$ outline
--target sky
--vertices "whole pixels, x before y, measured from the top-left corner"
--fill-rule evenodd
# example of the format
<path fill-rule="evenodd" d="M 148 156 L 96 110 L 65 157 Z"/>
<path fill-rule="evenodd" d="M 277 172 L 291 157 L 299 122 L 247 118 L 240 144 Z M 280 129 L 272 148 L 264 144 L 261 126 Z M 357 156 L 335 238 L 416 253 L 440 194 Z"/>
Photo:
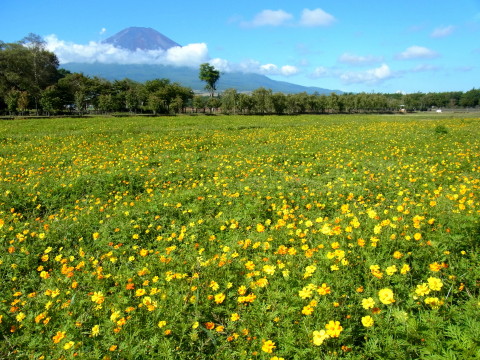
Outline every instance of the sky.
<path fill-rule="evenodd" d="M 464 91 L 480 87 L 480 0 L 388 0 L 327 0 L 323 1 L 259 0 L 226 1 L 100 0 L 2 0 L 0 12 L 0 40 L 7 43 L 18 41 L 30 33 L 42 36 L 47 43 L 47 49 L 56 53 L 61 63 L 78 62 L 158 63 L 195 67 L 204 62 L 209 62 L 222 72 L 237 71 L 261 73 L 277 80 L 347 92 L 408 93 L 421 92 Z M 130 26 L 153 28 L 181 45 L 166 51 L 140 51 L 131 55 L 101 41 Z"/>

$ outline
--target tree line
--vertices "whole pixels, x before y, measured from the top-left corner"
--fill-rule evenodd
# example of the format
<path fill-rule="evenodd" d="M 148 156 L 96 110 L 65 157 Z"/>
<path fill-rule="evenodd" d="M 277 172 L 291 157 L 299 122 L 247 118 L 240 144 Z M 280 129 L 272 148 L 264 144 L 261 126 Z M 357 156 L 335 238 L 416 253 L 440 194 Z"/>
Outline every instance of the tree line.
<path fill-rule="evenodd" d="M 97 77 L 92 77 L 79 73 L 72 73 L 59 67 L 59 62 L 56 55 L 46 50 L 45 43 L 38 35 L 30 34 L 17 43 L 4 43 L 0 41 L 0 113 L 13 115 L 34 112 L 42 115 L 129 112 L 133 113 L 168 114 L 184 112 L 220 112 L 228 114 L 281 114 L 326 113 L 386 112 L 397 111 L 401 107 L 409 111 L 422 111 L 434 108 L 474 108 L 480 106 L 480 90 L 474 88 L 466 92 L 415 93 L 409 94 L 355 93 L 307 94 L 306 92 L 294 94 L 286 94 L 263 88 L 259 88 L 249 93 L 242 93 L 232 88 L 216 94 L 216 84 L 220 77 L 220 72 L 208 64 L 201 64 L 199 71 L 199 78 L 207 83 L 208 96 L 194 93 L 192 89 L 166 79 L 155 79 L 141 83 L 128 79 L 110 81 Z"/>

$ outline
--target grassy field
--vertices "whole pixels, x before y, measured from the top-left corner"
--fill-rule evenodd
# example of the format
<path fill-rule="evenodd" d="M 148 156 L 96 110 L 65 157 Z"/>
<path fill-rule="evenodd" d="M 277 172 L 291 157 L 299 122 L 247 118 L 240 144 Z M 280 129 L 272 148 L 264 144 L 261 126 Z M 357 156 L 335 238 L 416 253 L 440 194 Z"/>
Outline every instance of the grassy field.
<path fill-rule="evenodd" d="M 185 116 L 154 118 L 107 118 L 0 121 L 0 331 L 0 358 L 17 359 L 382 359 L 480 359 L 480 222 L 480 114 L 427 114 L 423 115 L 233 116 Z"/>

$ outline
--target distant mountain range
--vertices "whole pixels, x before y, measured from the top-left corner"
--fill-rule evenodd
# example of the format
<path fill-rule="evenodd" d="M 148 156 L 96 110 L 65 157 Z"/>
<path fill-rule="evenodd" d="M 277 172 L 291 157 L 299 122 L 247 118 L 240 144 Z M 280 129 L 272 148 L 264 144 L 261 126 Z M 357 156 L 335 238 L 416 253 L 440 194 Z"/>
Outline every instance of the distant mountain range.
<path fill-rule="evenodd" d="M 202 92 L 206 84 L 198 79 L 199 69 L 166 65 L 126 64 L 82 63 L 66 63 L 61 66 L 72 72 L 78 72 L 90 76 L 97 76 L 112 81 L 128 78 L 135 81 L 142 82 L 158 78 L 166 78 L 173 82 L 177 82 L 196 91 Z M 240 92 L 248 92 L 262 87 L 270 89 L 274 92 L 293 93 L 305 92 L 310 93 L 329 94 L 333 92 L 342 93 L 338 90 L 333 90 L 316 87 L 308 87 L 287 82 L 274 80 L 260 74 L 236 72 L 227 72 L 222 74 L 216 88 L 220 91 L 233 88 Z M 141 50 L 154 50 L 159 49 L 166 50 L 180 45 L 154 29 L 138 27 L 129 27 L 103 41 L 117 47 L 132 51 Z"/>
<path fill-rule="evenodd" d="M 198 91 L 203 91 L 206 84 L 198 79 L 199 70 L 187 67 L 180 67 L 161 65 L 129 64 L 79 63 L 68 63 L 61 66 L 72 72 L 84 73 L 89 76 L 97 76 L 111 81 L 124 79 L 127 78 L 139 82 L 160 78 L 166 78 L 173 82 L 177 82 L 183 86 L 189 87 Z M 217 85 L 217 90 L 222 91 L 230 88 L 234 88 L 240 92 L 249 92 L 261 87 L 270 89 L 274 92 L 293 93 L 305 92 L 310 93 L 329 94 L 333 92 L 340 93 L 342 91 L 332 90 L 316 87 L 308 87 L 282 81 L 277 81 L 269 78 L 263 75 L 252 73 L 229 72 L 227 73 L 222 73 Z"/>

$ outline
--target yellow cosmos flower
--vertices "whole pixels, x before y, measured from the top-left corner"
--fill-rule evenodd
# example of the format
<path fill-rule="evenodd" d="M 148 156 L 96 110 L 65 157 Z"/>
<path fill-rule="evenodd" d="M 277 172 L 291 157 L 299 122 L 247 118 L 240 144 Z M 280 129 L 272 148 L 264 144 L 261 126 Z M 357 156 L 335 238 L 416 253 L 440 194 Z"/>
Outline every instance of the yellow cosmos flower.
<path fill-rule="evenodd" d="M 315 346 L 319 346 L 323 344 L 324 341 L 330 337 L 325 330 L 322 330 L 318 331 L 314 331 L 313 334 L 313 343 Z"/>
<path fill-rule="evenodd" d="M 91 330 L 91 336 L 95 337 L 99 335 L 100 333 L 100 327 L 97 323 L 97 325 L 93 326 Z"/>
<path fill-rule="evenodd" d="M 62 347 L 66 350 L 67 350 L 73 347 L 75 343 L 72 341 L 68 341 L 70 342 L 64 343 L 66 344 Z"/>
<path fill-rule="evenodd" d="M 99 304 L 103 303 L 105 299 L 105 298 L 102 292 L 100 291 L 98 292 L 94 292 L 92 296 L 91 297 L 91 301 L 96 303 Z"/>
<path fill-rule="evenodd" d="M 367 310 L 370 309 L 371 309 L 375 306 L 375 302 L 373 298 L 369 297 L 370 298 L 362 299 L 362 307 Z"/>
<path fill-rule="evenodd" d="M 325 326 L 327 334 L 331 337 L 339 337 L 341 332 L 343 331 L 343 327 L 341 326 L 339 321 L 335 321 L 331 320 Z"/>
<path fill-rule="evenodd" d="M 378 294 L 379 298 L 382 303 L 387 305 L 395 302 L 394 295 L 392 290 L 388 288 L 383 288 L 385 289 L 381 289 Z"/>
<path fill-rule="evenodd" d="M 263 341 L 262 347 L 262 351 L 266 352 L 267 353 L 272 353 L 273 351 L 276 347 L 275 342 L 274 342 L 270 340 L 265 340 L 267 341 Z"/>
<path fill-rule="evenodd" d="M 222 304 L 225 299 L 225 295 L 223 293 L 219 293 L 214 296 L 214 299 L 217 304 Z"/>
<path fill-rule="evenodd" d="M 442 283 L 441 279 L 435 277 L 431 277 L 427 279 L 428 285 L 429 288 L 434 291 L 440 291 L 443 286 L 443 281 Z"/>
<path fill-rule="evenodd" d="M 370 316 L 365 316 L 361 318 L 362 325 L 365 327 L 372 327 L 374 325 L 374 321 L 372 317 Z"/>
<path fill-rule="evenodd" d="M 430 289 L 427 283 L 423 283 L 419 285 L 418 284 L 415 291 L 416 295 L 420 296 L 424 296 L 429 294 L 430 293 Z"/>
<path fill-rule="evenodd" d="M 138 297 L 142 296 L 146 294 L 146 290 L 142 288 L 138 289 L 137 289 L 135 293 L 136 296 Z"/>

